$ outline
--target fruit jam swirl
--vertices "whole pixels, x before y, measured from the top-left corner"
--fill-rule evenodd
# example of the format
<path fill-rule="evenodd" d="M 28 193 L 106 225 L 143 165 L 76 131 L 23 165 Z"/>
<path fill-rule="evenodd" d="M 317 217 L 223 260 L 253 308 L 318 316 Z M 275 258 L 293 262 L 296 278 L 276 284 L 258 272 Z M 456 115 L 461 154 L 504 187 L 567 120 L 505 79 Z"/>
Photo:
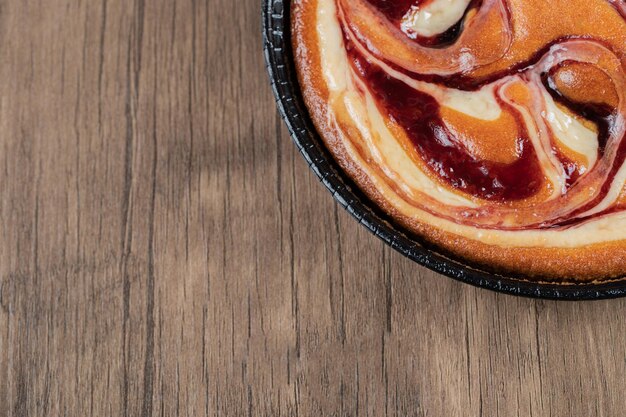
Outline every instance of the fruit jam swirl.
<path fill-rule="evenodd" d="M 316 30 L 319 41 L 321 67 L 329 92 L 329 123 L 339 132 L 346 151 L 394 211 L 444 230 L 489 244 L 565 247 L 626 239 L 626 3 L 622 0 L 561 0 L 543 1 L 515 0 L 318 0 Z"/>

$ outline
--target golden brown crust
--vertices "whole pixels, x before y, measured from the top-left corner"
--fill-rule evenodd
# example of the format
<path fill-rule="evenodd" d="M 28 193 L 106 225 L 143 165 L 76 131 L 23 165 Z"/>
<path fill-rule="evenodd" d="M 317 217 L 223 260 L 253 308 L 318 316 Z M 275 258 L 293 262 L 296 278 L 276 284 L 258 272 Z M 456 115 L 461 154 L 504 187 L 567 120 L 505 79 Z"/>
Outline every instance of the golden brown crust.
<path fill-rule="evenodd" d="M 378 191 L 367 175 L 350 157 L 340 138 L 339 131 L 328 122 L 328 90 L 322 74 L 317 36 L 315 30 L 317 0 L 295 0 L 292 5 L 292 38 L 298 75 L 304 99 L 314 123 L 326 145 L 341 167 L 364 192 L 371 199 L 396 221 L 407 229 L 455 256 L 495 271 L 520 274 L 543 281 L 559 282 L 570 281 L 583 282 L 606 281 L 622 276 L 626 270 L 626 241 L 605 243 L 576 248 L 526 248 L 493 246 L 452 234 L 405 216 L 390 204 Z"/>

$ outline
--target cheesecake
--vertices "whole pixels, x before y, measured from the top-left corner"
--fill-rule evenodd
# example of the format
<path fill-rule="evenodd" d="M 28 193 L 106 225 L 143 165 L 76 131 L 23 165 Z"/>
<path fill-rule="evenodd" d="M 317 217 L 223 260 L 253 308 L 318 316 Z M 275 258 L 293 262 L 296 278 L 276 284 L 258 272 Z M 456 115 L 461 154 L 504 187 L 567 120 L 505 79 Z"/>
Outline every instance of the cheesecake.
<path fill-rule="evenodd" d="M 293 0 L 291 4 L 291 28 L 294 57 L 302 93 L 311 117 L 326 147 L 355 184 L 398 225 L 424 242 L 470 264 L 498 272 L 544 282 L 592 282 L 618 279 L 626 275 L 626 1 L 616 0 Z"/>

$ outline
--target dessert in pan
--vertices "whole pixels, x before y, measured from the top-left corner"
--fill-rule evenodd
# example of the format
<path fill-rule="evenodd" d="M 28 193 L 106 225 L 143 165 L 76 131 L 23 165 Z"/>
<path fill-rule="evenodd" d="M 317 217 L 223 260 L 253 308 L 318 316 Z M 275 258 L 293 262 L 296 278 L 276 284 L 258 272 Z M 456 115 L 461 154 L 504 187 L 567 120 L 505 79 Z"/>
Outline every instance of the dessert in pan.
<path fill-rule="evenodd" d="M 299 79 L 307 107 L 323 140 L 341 166 L 373 201 L 405 228 L 458 257 L 503 272 L 520 274 L 540 280 L 590 282 L 626 276 L 626 1 L 618 0 L 296 0 L 292 2 L 292 38 Z"/>

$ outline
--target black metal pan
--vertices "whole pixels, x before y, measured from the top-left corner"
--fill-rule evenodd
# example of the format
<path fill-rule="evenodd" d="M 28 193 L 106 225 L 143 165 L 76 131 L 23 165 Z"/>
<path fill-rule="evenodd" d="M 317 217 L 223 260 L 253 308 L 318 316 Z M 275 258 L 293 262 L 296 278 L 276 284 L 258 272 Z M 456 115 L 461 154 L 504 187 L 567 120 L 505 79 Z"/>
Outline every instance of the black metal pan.
<path fill-rule="evenodd" d="M 565 284 L 543 283 L 526 279 L 522 276 L 505 275 L 470 265 L 446 254 L 438 248 L 427 245 L 422 239 L 409 233 L 390 219 L 354 185 L 328 152 L 311 121 L 303 101 L 294 66 L 290 36 L 290 0 L 263 0 L 263 38 L 266 63 L 278 108 L 298 149 L 310 167 L 338 202 L 365 227 L 397 251 L 421 265 L 451 278 L 476 286 L 514 295 L 561 300 L 588 300 L 620 297 L 626 295 L 626 279 L 596 284 Z"/>

